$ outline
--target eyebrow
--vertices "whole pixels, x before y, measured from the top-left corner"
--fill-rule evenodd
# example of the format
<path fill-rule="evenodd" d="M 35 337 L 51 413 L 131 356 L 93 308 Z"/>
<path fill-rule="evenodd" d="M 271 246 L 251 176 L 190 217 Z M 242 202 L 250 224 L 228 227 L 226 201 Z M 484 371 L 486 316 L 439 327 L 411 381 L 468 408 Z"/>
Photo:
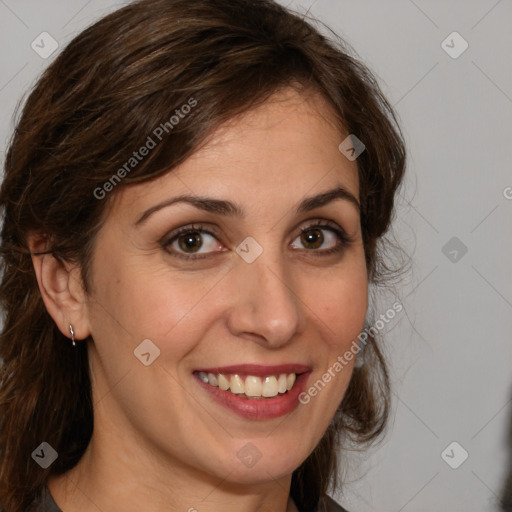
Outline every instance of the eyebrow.
<path fill-rule="evenodd" d="M 181 195 L 176 197 L 166 200 L 146 210 L 135 224 L 137 226 L 144 223 L 151 215 L 160 210 L 178 203 L 185 203 L 190 204 L 196 208 L 213 214 L 244 218 L 245 216 L 244 210 L 237 204 L 230 201 L 190 195 Z M 296 210 L 296 214 L 302 214 L 326 205 L 336 200 L 343 200 L 347 201 L 356 207 L 360 213 L 360 205 L 358 200 L 353 194 L 343 187 L 339 186 L 332 189 L 314 196 L 308 197 L 301 201 Z"/>

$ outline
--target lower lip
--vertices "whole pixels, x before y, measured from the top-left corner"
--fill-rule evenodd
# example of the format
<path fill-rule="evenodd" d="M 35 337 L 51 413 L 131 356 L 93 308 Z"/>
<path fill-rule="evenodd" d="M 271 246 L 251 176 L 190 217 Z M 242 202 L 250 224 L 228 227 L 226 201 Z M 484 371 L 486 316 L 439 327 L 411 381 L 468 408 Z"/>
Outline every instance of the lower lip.
<path fill-rule="evenodd" d="M 298 398 L 304 387 L 310 372 L 306 372 L 297 376 L 296 380 L 292 389 L 283 394 L 279 394 L 275 397 L 271 398 L 254 399 L 246 398 L 240 396 L 203 382 L 195 373 L 196 381 L 218 402 L 242 417 L 253 420 L 261 420 L 279 417 L 287 414 L 293 411 L 300 403 Z"/>

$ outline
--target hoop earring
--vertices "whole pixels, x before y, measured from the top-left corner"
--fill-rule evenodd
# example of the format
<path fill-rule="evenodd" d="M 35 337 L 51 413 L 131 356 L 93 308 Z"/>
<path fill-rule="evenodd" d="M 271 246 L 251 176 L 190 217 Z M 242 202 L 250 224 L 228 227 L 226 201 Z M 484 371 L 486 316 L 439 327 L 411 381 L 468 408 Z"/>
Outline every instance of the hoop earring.
<path fill-rule="evenodd" d="M 72 343 L 73 347 L 76 347 L 76 344 L 74 336 L 74 331 L 72 326 L 70 323 L 69 328 L 69 330 L 71 335 Z"/>

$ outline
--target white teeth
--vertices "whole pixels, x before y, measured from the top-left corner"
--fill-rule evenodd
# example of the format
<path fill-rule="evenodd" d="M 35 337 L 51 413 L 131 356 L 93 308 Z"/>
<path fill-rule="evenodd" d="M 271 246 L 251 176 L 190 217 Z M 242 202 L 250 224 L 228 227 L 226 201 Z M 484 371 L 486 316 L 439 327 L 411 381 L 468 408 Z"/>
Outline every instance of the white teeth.
<path fill-rule="evenodd" d="M 228 390 L 230 386 L 230 382 L 229 381 L 223 374 L 219 374 L 218 377 L 218 384 L 221 390 Z"/>
<path fill-rule="evenodd" d="M 280 374 L 278 381 L 278 392 L 281 393 L 285 393 L 287 390 L 287 375 L 285 374 Z"/>
<path fill-rule="evenodd" d="M 287 390 L 290 390 L 293 386 L 295 382 L 296 378 L 296 375 L 294 374 L 289 374 L 287 377 Z"/>
<path fill-rule="evenodd" d="M 247 376 L 245 380 L 245 394 L 248 396 L 262 396 L 262 383 L 261 378 L 254 376 Z"/>
<path fill-rule="evenodd" d="M 265 377 L 262 388 L 262 393 L 260 394 L 264 397 L 273 397 L 278 395 L 278 385 L 277 380 L 275 376 L 271 376 L 269 377 Z"/>
<path fill-rule="evenodd" d="M 219 388 L 224 391 L 228 390 L 235 394 L 244 394 L 248 397 L 262 397 L 271 398 L 291 390 L 296 380 L 296 373 L 287 374 L 283 373 L 278 376 L 271 375 L 264 377 L 249 375 L 245 377 L 245 380 L 236 374 L 230 376 L 226 376 L 220 373 L 219 374 L 200 372 L 197 374 L 203 382 Z"/>
<path fill-rule="evenodd" d="M 243 380 L 236 374 L 231 377 L 230 382 L 230 389 L 232 393 L 244 393 L 245 391 Z"/>

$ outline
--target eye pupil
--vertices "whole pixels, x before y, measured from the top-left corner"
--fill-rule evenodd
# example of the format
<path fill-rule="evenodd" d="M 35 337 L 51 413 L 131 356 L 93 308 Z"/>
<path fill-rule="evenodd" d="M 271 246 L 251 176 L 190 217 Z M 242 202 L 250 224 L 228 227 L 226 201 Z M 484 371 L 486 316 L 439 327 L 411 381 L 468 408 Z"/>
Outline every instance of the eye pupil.
<path fill-rule="evenodd" d="M 200 233 L 196 231 L 197 232 L 191 232 L 186 234 L 179 237 L 179 245 L 181 249 L 187 252 L 193 252 L 200 249 L 202 245 L 202 239 Z"/>
<path fill-rule="evenodd" d="M 322 231 L 319 229 L 313 229 L 309 230 L 301 235 L 302 242 L 307 246 L 314 248 L 320 247 L 323 243 L 324 239 Z"/>

